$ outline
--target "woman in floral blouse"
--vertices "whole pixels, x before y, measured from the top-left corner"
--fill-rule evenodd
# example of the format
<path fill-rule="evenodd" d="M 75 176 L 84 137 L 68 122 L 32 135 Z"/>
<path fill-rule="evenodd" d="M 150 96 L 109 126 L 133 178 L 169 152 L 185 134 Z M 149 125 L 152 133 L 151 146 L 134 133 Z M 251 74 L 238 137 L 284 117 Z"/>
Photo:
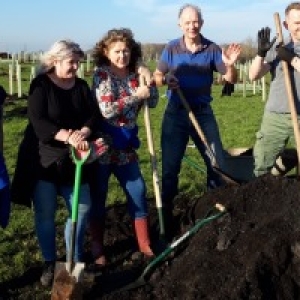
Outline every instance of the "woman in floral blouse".
<path fill-rule="evenodd" d="M 111 29 L 96 45 L 94 55 L 97 67 L 93 79 L 93 92 L 103 117 L 101 121 L 101 131 L 107 134 L 111 137 L 112 146 L 109 152 L 102 157 L 99 162 L 96 190 L 92 191 L 93 203 L 90 225 L 90 231 L 92 242 L 92 253 L 98 266 L 106 265 L 106 261 L 103 250 L 103 243 L 105 211 L 105 204 L 107 196 L 109 179 L 111 174 L 115 175 L 126 195 L 130 215 L 132 219 L 139 250 L 146 258 L 154 255 L 150 245 L 147 216 L 146 189 L 145 183 L 139 167 L 138 158 L 136 151 L 140 145 L 138 134 L 137 117 L 145 101 L 149 100 L 149 107 L 155 107 L 158 100 L 158 93 L 156 88 L 151 82 L 148 69 L 144 67 L 138 67 L 138 63 L 141 59 L 141 45 L 134 40 L 132 32 L 128 29 Z M 147 85 L 139 85 L 140 75 L 145 75 Z"/>

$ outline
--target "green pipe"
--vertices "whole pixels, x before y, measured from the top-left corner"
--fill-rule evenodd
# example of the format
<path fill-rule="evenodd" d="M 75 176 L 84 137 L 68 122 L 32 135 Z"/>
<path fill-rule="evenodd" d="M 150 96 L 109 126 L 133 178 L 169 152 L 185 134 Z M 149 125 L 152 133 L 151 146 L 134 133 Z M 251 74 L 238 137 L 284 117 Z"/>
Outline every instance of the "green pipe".
<path fill-rule="evenodd" d="M 184 241 L 190 237 L 196 234 L 198 230 L 208 224 L 214 220 L 219 218 L 225 214 L 226 212 L 224 208 L 222 208 L 219 212 L 213 215 L 207 217 L 203 219 L 197 221 L 195 225 L 183 235 L 172 243 L 171 244 L 171 245 L 160 254 L 148 264 L 148 265 L 144 270 L 141 276 L 141 277 L 145 277 L 157 264 L 163 260 L 171 253 Z"/>
<path fill-rule="evenodd" d="M 203 173 L 206 173 L 206 169 L 201 167 L 188 157 L 189 156 L 184 155 L 183 158 L 189 165 L 193 167 L 199 171 Z"/>
<path fill-rule="evenodd" d="M 182 236 L 176 240 L 161 253 L 148 264 L 140 276 L 134 282 L 130 283 L 123 287 L 113 292 L 125 291 L 137 288 L 145 284 L 146 284 L 146 277 L 151 274 L 154 268 L 158 265 L 183 242 L 193 235 L 195 235 L 200 228 L 208 224 L 214 220 L 219 218 L 227 213 L 224 207 L 220 204 L 216 204 L 214 208 L 209 211 L 204 219 L 198 220 L 194 226 Z M 211 215 L 210 214 L 214 209 L 218 209 L 218 213 Z"/>

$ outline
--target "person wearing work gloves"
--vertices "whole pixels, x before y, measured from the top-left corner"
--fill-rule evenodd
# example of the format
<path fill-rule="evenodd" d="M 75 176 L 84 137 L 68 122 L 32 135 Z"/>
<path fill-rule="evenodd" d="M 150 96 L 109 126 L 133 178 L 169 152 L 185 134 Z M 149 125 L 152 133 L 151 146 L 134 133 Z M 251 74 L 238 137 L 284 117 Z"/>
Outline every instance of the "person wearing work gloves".
<path fill-rule="evenodd" d="M 94 73 L 93 78 L 92 90 L 102 116 L 100 124 L 103 132 L 111 137 L 112 143 L 110 150 L 99 160 L 96 189 L 92 190 L 92 206 L 89 226 L 91 237 L 91 251 L 94 258 L 94 266 L 96 271 L 107 265 L 103 242 L 105 227 L 105 209 L 109 185 L 109 180 L 112 174 L 116 177 L 126 195 L 129 213 L 131 217 L 139 251 L 132 254 L 132 262 L 152 258 L 154 254 L 151 248 L 148 224 L 148 217 L 146 195 L 146 186 L 140 169 L 137 151 L 140 145 L 137 122 L 138 115 L 145 101 L 149 100 L 149 107 L 156 107 L 158 100 L 158 92 L 149 75 L 149 70 L 141 67 L 140 62 L 142 53 L 140 44 L 135 40 L 131 29 L 122 28 L 109 30 L 97 43 L 94 49 L 94 55 L 97 68 Z M 139 84 L 140 77 L 144 78 L 147 84 L 143 86 Z"/>
<path fill-rule="evenodd" d="M 182 37 L 173 40 L 168 43 L 163 51 L 154 74 L 157 85 L 168 85 L 167 93 L 168 103 L 163 117 L 161 139 L 162 161 L 162 200 L 164 208 L 164 216 L 166 220 L 166 234 L 172 239 L 172 220 L 173 200 L 178 193 L 178 183 L 181 163 L 190 136 L 204 160 L 207 167 L 207 188 L 212 189 L 224 184 L 217 173 L 213 170 L 210 158 L 200 138 L 190 122 L 188 114 L 177 93 L 179 87 L 190 106 L 214 153 L 220 169 L 224 169 L 225 165 L 224 153 L 217 123 L 210 104 L 213 99 L 211 93 L 211 87 L 213 83 L 213 75 L 215 71 L 223 75 L 224 80 L 233 83 L 237 81 L 237 73 L 234 65 L 240 55 L 241 49 L 240 45 L 232 43 L 224 50 L 205 37 L 200 32 L 204 23 L 201 11 L 196 5 L 186 4 L 180 8 L 178 16 L 179 26 L 183 33 Z"/>
<path fill-rule="evenodd" d="M 274 45 L 276 38 L 270 39 L 270 28 L 266 27 L 258 31 L 258 51 L 249 69 L 249 76 L 250 80 L 256 80 L 262 78 L 266 73 L 270 71 L 272 78 L 268 100 L 264 112 L 260 128 L 256 135 L 256 141 L 254 147 L 254 162 L 255 160 L 254 173 L 256 177 L 270 172 L 273 168 L 275 162 L 284 150 L 290 138 L 294 136 L 293 128 L 285 83 L 282 61 L 286 61 L 289 66 L 295 105 L 299 121 L 300 105 L 300 100 L 299 96 L 300 90 L 300 60 L 298 55 L 300 54 L 300 33 L 299 29 L 300 19 L 300 2 L 295 2 L 288 5 L 285 10 L 285 19 L 283 23 L 284 27 L 289 31 L 291 40 L 286 46 L 279 45 L 275 48 L 276 52 L 276 56 L 271 57 L 271 51 L 269 51 Z M 291 164 L 288 168 L 292 168 Z"/>

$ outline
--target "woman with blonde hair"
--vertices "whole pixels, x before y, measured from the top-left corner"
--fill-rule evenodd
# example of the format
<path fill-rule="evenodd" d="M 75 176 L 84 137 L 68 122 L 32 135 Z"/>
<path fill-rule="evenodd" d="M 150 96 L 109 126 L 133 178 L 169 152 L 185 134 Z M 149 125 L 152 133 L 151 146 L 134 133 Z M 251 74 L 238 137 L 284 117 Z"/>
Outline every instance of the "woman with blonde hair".
<path fill-rule="evenodd" d="M 67 252 L 69 248 L 71 224 L 70 213 L 72 208 L 73 190 L 75 171 L 75 166 L 70 157 L 70 146 L 83 151 L 88 149 L 88 141 L 95 130 L 100 115 L 87 82 L 75 76 L 84 54 L 78 43 L 68 40 L 61 40 L 54 43 L 50 49 L 43 54 L 37 77 L 31 82 L 28 100 L 28 109 L 29 123 L 24 138 L 35 143 L 37 139 L 37 153 L 33 162 L 29 153 L 27 158 L 34 169 L 34 178 L 32 186 L 32 194 L 35 217 L 35 224 L 38 240 L 45 263 L 44 269 L 41 279 L 41 283 L 46 286 L 51 285 L 54 274 L 54 267 L 56 259 L 56 246 L 55 242 L 56 236 L 55 214 L 57 207 L 57 196 L 60 195 L 65 201 L 69 214 L 65 229 L 65 237 Z M 89 165 L 84 165 L 83 168 L 79 199 L 79 209 L 77 227 L 77 233 L 75 245 L 75 261 L 83 261 L 83 248 L 87 219 L 91 204 L 88 178 L 91 174 Z M 24 152 L 23 159 L 27 156 Z"/>

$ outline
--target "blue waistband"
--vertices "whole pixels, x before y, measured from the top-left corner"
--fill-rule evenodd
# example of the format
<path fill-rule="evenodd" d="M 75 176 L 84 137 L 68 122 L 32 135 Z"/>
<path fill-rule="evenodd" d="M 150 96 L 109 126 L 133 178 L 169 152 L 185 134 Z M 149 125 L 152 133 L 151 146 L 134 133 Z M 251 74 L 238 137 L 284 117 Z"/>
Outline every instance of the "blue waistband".
<path fill-rule="evenodd" d="M 102 131 L 110 135 L 112 139 L 113 143 L 113 145 L 112 145 L 115 149 L 122 150 L 129 148 L 131 148 L 138 149 L 140 145 L 140 142 L 138 138 L 138 126 L 136 125 L 132 128 L 125 128 L 121 126 L 120 127 L 114 126 L 106 122 L 102 122 Z"/>

